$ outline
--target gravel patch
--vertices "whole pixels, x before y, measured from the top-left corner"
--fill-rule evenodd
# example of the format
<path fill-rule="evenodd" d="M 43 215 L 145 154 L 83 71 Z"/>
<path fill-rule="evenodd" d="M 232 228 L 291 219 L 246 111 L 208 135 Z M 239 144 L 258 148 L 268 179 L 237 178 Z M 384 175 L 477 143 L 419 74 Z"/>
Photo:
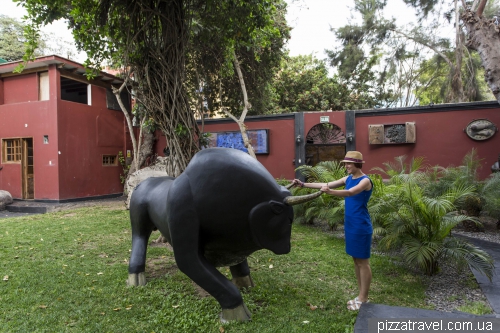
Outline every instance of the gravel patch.
<path fill-rule="evenodd" d="M 426 291 L 426 303 L 431 306 L 435 310 L 448 312 L 459 311 L 459 307 L 476 303 L 483 303 L 485 308 L 491 309 L 490 305 L 470 270 L 466 269 L 459 271 L 445 263 L 440 264 L 441 270 L 439 273 L 431 277 L 427 277 L 429 285 Z"/>

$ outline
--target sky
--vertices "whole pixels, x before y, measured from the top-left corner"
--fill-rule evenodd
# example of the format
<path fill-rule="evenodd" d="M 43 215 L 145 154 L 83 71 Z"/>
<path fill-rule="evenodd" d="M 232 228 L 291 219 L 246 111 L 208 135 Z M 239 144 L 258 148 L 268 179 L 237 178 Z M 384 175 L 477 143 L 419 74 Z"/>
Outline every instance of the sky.
<path fill-rule="evenodd" d="M 291 38 L 288 43 L 288 47 L 291 56 L 312 54 L 321 59 L 327 57 L 323 50 L 328 49 L 332 50 L 335 46 L 334 33 L 329 30 L 332 28 L 338 28 L 347 25 L 352 15 L 351 7 L 354 8 L 354 1 L 344 0 L 286 0 L 288 5 L 287 16 L 287 22 L 293 29 L 291 34 Z M 415 12 L 413 8 L 407 7 L 402 0 L 389 0 L 386 9 L 386 18 L 395 17 L 399 24 L 405 24 L 415 20 Z"/>
<path fill-rule="evenodd" d="M 351 15 L 350 7 L 354 5 L 352 0 L 286 0 L 288 4 L 287 20 L 289 25 L 293 28 L 290 39 L 287 45 L 291 56 L 314 54 L 319 59 L 327 58 L 324 49 L 334 49 L 334 35 L 329 28 L 337 28 L 346 25 Z M 406 7 L 402 0 L 392 0 L 388 2 L 387 15 L 396 17 L 399 23 L 406 23 L 415 19 L 413 9 Z M 65 41 L 73 43 L 71 32 L 67 28 L 64 22 L 60 21 L 52 24 L 43 28 L 44 32 L 51 33 Z M 16 7 L 16 3 L 11 0 L 0 0 L 0 13 L 6 15 L 20 19 L 27 12 L 21 7 Z M 81 53 L 76 56 L 74 60 L 82 63 L 85 59 L 85 54 Z"/>

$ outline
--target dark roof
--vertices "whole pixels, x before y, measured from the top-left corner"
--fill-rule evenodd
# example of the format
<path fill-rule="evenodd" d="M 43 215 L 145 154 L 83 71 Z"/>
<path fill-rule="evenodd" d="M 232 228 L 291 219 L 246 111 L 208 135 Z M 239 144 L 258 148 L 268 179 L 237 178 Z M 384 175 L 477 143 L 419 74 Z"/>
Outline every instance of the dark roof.
<path fill-rule="evenodd" d="M 71 74 L 74 76 L 81 76 L 85 81 L 86 68 L 80 63 L 55 55 L 48 56 L 39 57 L 34 60 L 27 63 L 23 71 L 32 71 L 42 67 L 47 67 L 55 64 L 59 69 Z M 103 84 L 112 85 L 120 85 L 123 81 L 123 80 L 111 74 L 105 72 L 101 72 L 95 80 L 101 81 Z M 0 77 L 4 74 L 10 75 L 17 66 L 23 62 L 21 61 L 0 63 Z"/>

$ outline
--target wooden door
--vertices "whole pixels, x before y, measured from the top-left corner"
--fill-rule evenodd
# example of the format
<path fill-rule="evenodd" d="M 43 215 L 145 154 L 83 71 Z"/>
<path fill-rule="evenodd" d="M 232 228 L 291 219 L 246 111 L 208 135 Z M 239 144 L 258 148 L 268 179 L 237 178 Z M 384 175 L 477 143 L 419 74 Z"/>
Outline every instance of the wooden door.
<path fill-rule="evenodd" d="M 21 161 L 22 169 L 22 185 L 23 199 L 34 199 L 34 178 L 33 155 L 33 138 L 22 138 L 22 157 Z"/>
<path fill-rule="evenodd" d="M 322 161 L 332 161 L 334 160 L 339 161 L 343 159 L 345 155 L 346 151 L 345 144 L 330 145 L 312 144 L 306 144 L 306 165 L 314 166 L 318 163 Z"/>

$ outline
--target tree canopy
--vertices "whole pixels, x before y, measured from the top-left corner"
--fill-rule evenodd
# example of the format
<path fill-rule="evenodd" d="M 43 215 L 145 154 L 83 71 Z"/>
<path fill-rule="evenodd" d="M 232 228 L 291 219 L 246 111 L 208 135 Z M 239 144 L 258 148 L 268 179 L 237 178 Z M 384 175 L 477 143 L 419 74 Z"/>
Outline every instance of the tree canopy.
<path fill-rule="evenodd" d="M 283 30 L 276 29 L 273 21 L 277 8 L 282 2 L 277 0 L 251 0 L 247 1 L 227 0 L 109 0 L 97 2 L 93 0 L 19 0 L 27 10 L 30 30 L 37 31 L 40 26 L 61 18 L 68 20 L 78 47 L 87 53 L 86 67 L 99 69 L 102 62 L 109 61 L 128 70 L 126 78 L 133 77 L 135 98 L 145 108 L 145 115 L 165 134 L 172 157 L 169 173 L 176 176 L 184 169 L 191 158 L 199 149 L 198 141 L 201 135 L 193 114 L 192 96 L 196 96 L 196 82 L 193 78 L 199 73 L 198 79 L 210 82 L 208 74 L 221 76 L 236 57 L 244 58 L 242 51 L 249 51 L 245 65 L 250 64 L 250 60 L 261 61 L 260 55 L 272 46 L 272 40 L 279 39 Z M 217 60 L 216 69 L 209 71 L 202 60 L 211 58 Z M 33 55 L 28 52 L 25 60 Z M 190 81 L 186 78 L 193 73 Z M 207 91 L 216 87 L 208 86 Z"/>
<path fill-rule="evenodd" d="M 376 90 L 362 82 L 351 82 L 338 75 L 330 75 L 328 66 L 325 61 L 315 58 L 312 54 L 307 56 L 287 57 L 282 58 L 280 69 L 272 79 L 273 98 L 267 113 L 278 113 L 308 111 L 345 110 L 360 109 L 377 107 L 381 105 L 380 99 L 384 97 L 378 96 Z M 361 72 L 361 74 L 369 77 L 370 73 Z"/>
<path fill-rule="evenodd" d="M 0 15 L 0 57 L 8 61 L 13 61 L 18 60 L 23 58 L 24 52 L 24 43 L 25 39 L 23 34 L 24 30 L 24 25 L 19 21 L 13 18 L 4 15 Z"/>
<path fill-rule="evenodd" d="M 462 16 L 471 9 L 472 1 L 462 1 L 464 8 L 459 8 L 457 0 L 442 1 L 426 0 L 404 0 L 408 5 L 416 8 L 419 21 L 417 25 L 398 26 L 395 20 L 385 18 L 382 11 L 387 4 L 387 0 L 354 0 L 354 8 L 362 17 L 361 24 L 350 23 L 343 27 L 333 30 L 336 36 L 341 42 L 341 46 L 336 49 L 328 51 L 329 58 L 332 65 L 338 66 L 339 75 L 345 78 L 356 79 L 353 75 L 362 67 L 370 66 L 374 74 L 374 84 L 393 96 L 393 102 L 386 106 L 408 106 L 429 101 L 431 89 L 432 103 L 474 101 L 492 98 L 490 93 L 485 93 L 486 84 L 481 77 L 485 59 L 478 58 L 476 53 L 468 52 L 465 45 L 472 29 L 468 29 Z M 492 13 L 499 8 L 498 2 L 481 0 L 487 10 L 482 11 L 480 16 L 488 23 L 484 27 L 495 29 L 491 24 Z M 451 26 L 450 22 L 456 26 L 455 34 L 448 36 L 439 35 L 439 29 L 443 26 Z M 373 61 L 373 57 L 379 57 L 378 63 Z M 495 88 L 490 85 L 491 90 L 495 93 Z M 496 43 L 500 41 L 497 34 Z M 478 11 L 473 14 L 477 17 Z M 482 55 L 489 53 L 483 51 Z"/>
<path fill-rule="evenodd" d="M 0 15 L 0 58 L 1 58 L 7 61 L 17 61 L 22 59 L 25 53 L 25 43 L 29 42 L 24 33 L 26 25 L 21 20 L 4 15 Z M 69 58 L 75 55 L 74 54 L 73 50 L 61 40 L 56 38 L 52 34 L 40 33 L 37 37 L 37 47 L 33 51 L 35 56 L 38 56 L 52 54 L 58 54 L 66 56 Z"/>

